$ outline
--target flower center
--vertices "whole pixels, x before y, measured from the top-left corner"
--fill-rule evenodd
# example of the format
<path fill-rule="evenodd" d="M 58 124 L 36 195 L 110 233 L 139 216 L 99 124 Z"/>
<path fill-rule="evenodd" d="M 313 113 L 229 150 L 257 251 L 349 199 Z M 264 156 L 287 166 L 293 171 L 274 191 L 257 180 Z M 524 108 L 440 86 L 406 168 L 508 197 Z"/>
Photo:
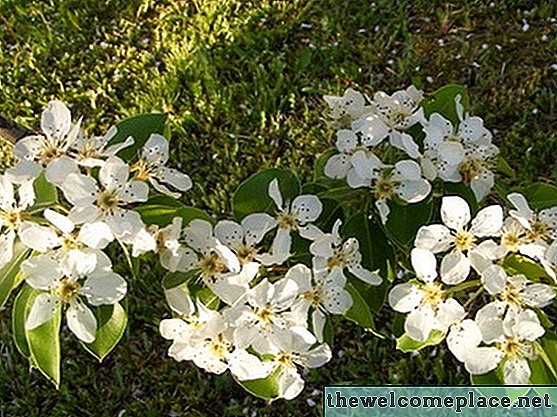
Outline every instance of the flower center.
<path fill-rule="evenodd" d="M 320 287 L 316 287 L 311 290 L 301 294 L 301 297 L 306 300 L 310 302 L 313 307 L 317 307 L 320 303 L 323 298 L 323 292 L 321 288 Z"/>
<path fill-rule="evenodd" d="M 57 295 L 65 302 L 68 302 L 77 295 L 81 287 L 81 285 L 76 281 L 70 278 L 64 278 L 60 280 L 60 281 L 56 290 Z"/>
<path fill-rule="evenodd" d="M 97 200 L 97 205 L 104 211 L 109 211 L 114 209 L 118 207 L 119 201 L 119 200 L 118 196 L 110 192 L 105 191 L 100 194 Z"/>
<path fill-rule="evenodd" d="M 296 214 L 288 212 L 282 212 L 278 213 L 277 218 L 278 227 L 285 229 L 292 230 L 296 230 L 298 225 L 298 217 Z"/>
<path fill-rule="evenodd" d="M 285 366 L 295 368 L 295 363 L 294 365 L 295 358 L 293 354 L 292 353 L 284 352 L 280 352 L 277 357 L 277 362 Z"/>
<path fill-rule="evenodd" d="M 273 319 L 274 314 L 270 307 L 267 305 L 262 308 L 256 307 L 254 309 L 254 314 L 258 317 L 261 322 L 268 324 L 272 322 L 272 317 Z"/>
<path fill-rule="evenodd" d="M 237 255 L 238 259 L 241 264 L 245 264 L 250 262 L 253 261 L 257 252 L 255 248 L 243 245 L 241 245 L 237 250 Z"/>
<path fill-rule="evenodd" d="M 134 164 L 130 168 L 130 172 L 135 173 L 133 180 L 143 181 L 145 182 L 149 180 L 153 167 L 148 161 L 140 160 Z"/>
<path fill-rule="evenodd" d="M 374 197 L 378 200 L 387 199 L 391 199 L 395 194 L 396 187 L 396 183 L 390 179 L 380 179 L 375 182 L 373 189 Z"/>
<path fill-rule="evenodd" d="M 212 252 L 203 257 L 200 262 L 200 266 L 203 275 L 207 277 L 213 278 L 227 270 L 226 266 L 222 262 L 217 254 Z"/>
<path fill-rule="evenodd" d="M 392 113 L 391 114 L 388 118 L 388 126 L 392 128 L 398 125 L 404 124 L 406 123 L 408 118 L 411 114 L 406 111 L 400 110 Z"/>
<path fill-rule="evenodd" d="M 442 289 L 442 285 L 439 283 L 427 283 L 423 285 L 422 289 L 425 293 L 422 299 L 424 304 L 428 304 L 435 308 L 436 308 L 438 304 L 444 301 L 445 297 L 445 293 Z"/>
<path fill-rule="evenodd" d="M 522 351 L 524 346 L 517 338 L 513 337 L 506 337 L 506 339 L 500 343 L 499 348 L 506 356 L 513 357 L 521 356 Z"/>
<path fill-rule="evenodd" d="M 455 142 L 461 142 L 461 140 L 460 136 L 457 135 L 452 133 L 453 134 L 449 134 L 446 138 L 446 141 Z"/>
<path fill-rule="evenodd" d="M 13 230 L 17 230 L 21 224 L 22 221 L 27 217 L 26 213 L 16 210 L 15 210 L 3 213 L 4 225 L 8 228 Z"/>
<path fill-rule="evenodd" d="M 477 178 L 482 169 L 483 165 L 479 160 L 474 159 L 470 159 L 460 165 L 459 171 L 463 178 L 463 182 L 467 185 L 470 185 L 471 181 L 475 178 Z"/>
<path fill-rule="evenodd" d="M 51 146 L 47 146 L 42 150 L 39 157 L 39 162 L 40 160 L 41 164 L 46 165 L 50 162 L 58 157 L 61 153 L 59 149 L 55 147 Z"/>
<path fill-rule="evenodd" d="M 226 359 L 226 355 L 230 350 L 231 344 L 221 339 L 223 338 L 219 335 L 217 340 L 211 340 L 209 344 L 209 349 L 212 354 L 216 357 L 222 360 Z"/>
<path fill-rule="evenodd" d="M 518 234 L 510 232 L 508 232 L 503 234 L 502 238 L 502 242 L 506 247 L 509 252 L 517 252 L 519 246 L 521 242 L 521 238 Z"/>
<path fill-rule="evenodd" d="M 76 239 L 77 236 L 74 234 L 69 234 L 64 236 L 62 243 L 62 248 L 66 250 L 75 249 L 83 247 L 83 245 L 79 243 Z"/>
<path fill-rule="evenodd" d="M 549 226 L 546 224 L 542 222 L 531 222 L 531 230 L 528 230 L 527 235 L 528 233 L 528 238 L 533 241 L 538 239 L 549 240 L 550 240 L 549 231 Z"/>
<path fill-rule="evenodd" d="M 331 270 L 336 267 L 343 267 L 347 264 L 346 263 L 345 257 L 343 253 L 337 249 L 334 249 L 333 254 L 333 256 L 327 260 L 327 269 Z"/>
<path fill-rule="evenodd" d="M 521 298 L 519 289 L 513 286 L 508 284 L 505 289 L 501 294 L 500 292 L 500 299 L 508 304 L 517 306 L 521 306 L 522 304 L 522 298 Z"/>
<path fill-rule="evenodd" d="M 464 230 L 459 230 L 455 235 L 455 245 L 458 250 L 462 252 L 467 251 L 473 247 L 476 241 L 475 236 L 469 232 Z"/>

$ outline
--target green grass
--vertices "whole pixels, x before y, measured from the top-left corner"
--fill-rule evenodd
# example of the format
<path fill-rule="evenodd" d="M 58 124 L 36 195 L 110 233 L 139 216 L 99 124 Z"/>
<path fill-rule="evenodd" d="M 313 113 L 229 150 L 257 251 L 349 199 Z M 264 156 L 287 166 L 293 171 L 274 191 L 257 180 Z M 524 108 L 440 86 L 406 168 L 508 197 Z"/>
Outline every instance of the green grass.
<path fill-rule="evenodd" d="M 468 85 L 474 113 L 484 118 L 504 156 L 517 173 L 510 185 L 539 180 L 555 180 L 557 143 L 557 69 L 557 24 L 549 19 L 557 15 L 555 2 L 546 1 L 531 9 L 528 2 L 463 2 L 330 0 L 312 1 L 188 1 L 116 0 L 109 2 L 3 0 L 0 4 L 0 114 L 36 129 L 42 107 L 53 98 L 64 100 L 92 133 L 102 134 L 111 123 L 139 112 L 168 111 L 172 134 L 173 161 L 191 175 L 195 185 L 184 201 L 219 214 L 229 213 L 231 193 L 242 180 L 263 167 L 289 167 L 307 181 L 315 157 L 333 142 L 333 132 L 327 126 L 322 94 L 339 94 L 350 86 L 372 93 L 377 90 L 393 91 L 414 83 L 428 92 L 450 82 Z M 26 361 L 16 354 L 11 338 L 8 307 L 1 322 L 0 416 L 115 416 L 125 409 L 124 416 L 269 415 L 320 415 L 320 406 L 310 407 L 306 400 L 322 401 L 311 392 L 327 383 L 381 384 L 392 383 L 466 383 L 465 373 L 444 349 L 429 349 L 415 357 L 395 351 L 393 340 L 382 340 L 340 319 L 332 362 L 307 378 L 307 387 L 298 400 L 268 405 L 244 393 L 229 376 L 211 376 L 186 363 L 177 363 L 165 356 L 169 344 L 158 335 L 158 321 L 169 313 L 162 300 L 158 277 L 146 267 L 141 280 L 130 284 L 130 328 L 120 345 L 100 366 L 82 350 L 66 329 L 63 333 L 63 382 L 57 392 L 35 371 L 29 372 Z M 389 334 L 389 315 L 385 313 L 381 328 Z M 524 20 L 530 28 L 523 32 Z"/>

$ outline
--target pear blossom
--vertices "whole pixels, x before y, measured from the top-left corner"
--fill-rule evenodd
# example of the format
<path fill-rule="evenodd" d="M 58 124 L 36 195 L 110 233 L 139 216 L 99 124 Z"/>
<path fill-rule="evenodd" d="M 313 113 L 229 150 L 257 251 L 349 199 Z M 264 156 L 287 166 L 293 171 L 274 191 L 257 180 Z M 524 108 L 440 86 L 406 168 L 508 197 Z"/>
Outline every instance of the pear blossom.
<path fill-rule="evenodd" d="M 129 180 L 129 167 L 119 157 L 110 157 L 100 169 L 99 174 L 100 188 L 92 177 L 76 173 L 69 174 L 61 186 L 64 195 L 69 202 L 74 205 L 69 214 L 69 219 L 76 224 L 83 224 L 80 234 L 80 239 L 89 246 L 97 245 L 100 249 L 115 238 L 120 239 L 125 242 L 131 242 L 144 227 L 139 214 L 129 209 L 129 204 L 146 201 L 148 196 L 148 186 L 141 181 Z"/>
<path fill-rule="evenodd" d="M 441 218 L 444 224 L 435 224 L 421 227 L 418 231 L 415 241 L 415 247 L 429 250 L 435 254 L 450 251 L 443 258 L 441 265 L 441 278 L 444 283 L 453 285 L 463 282 L 468 276 L 475 259 L 474 252 L 481 252 L 481 247 L 477 241 L 482 238 L 498 236 L 503 223 L 503 212 L 501 207 L 497 205 L 492 205 L 480 210 L 470 224 L 471 216 L 469 206 L 465 200 L 458 196 L 450 196 L 442 198 L 441 211 Z"/>
<path fill-rule="evenodd" d="M 111 126 L 104 136 L 88 136 L 80 129 L 70 149 L 70 154 L 75 160 L 78 165 L 91 168 L 96 167 L 102 167 L 105 160 L 116 155 L 121 150 L 134 144 L 134 138 L 129 136 L 122 142 L 111 145 L 107 145 L 118 132 L 117 127 Z"/>
<path fill-rule="evenodd" d="M 314 241 L 310 246 L 309 250 L 313 257 L 312 259 L 313 267 L 316 271 L 327 271 L 328 274 L 338 270 L 341 275 L 344 275 L 343 271 L 345 267 L 353 275 L 359 279 L 371 285 L 380 285 L 383 279 L 376 273 L 367 270 L 361 265 L 362 257 L 359 247 L 359 242 L 356 238 L 352 237 L 343 242 L 339 232 L 342 222 L 339 218 L 333 226 L 331 233 L 325 233 L 319 230 L 315 235 L 309 238 Z"/>
<path fill-rule="evenodd" d="M 316 341 L 315 338 L 308 340 L 306 336 L 293 331 L 289 331 L 279 330 L 279 337 L 276 338 L 276 343 L 277 351 L 272 362 L 277 364 L 278 370 L 277 381 L 279 388 L 279 396 L 288 400 L 292 399 L 299 395 L 304 386 L 304 382 L 299 373 L 298 368 L 315 368 L 320 367 L 329 362 L 332 357 L 330 347 L 325 343 L 312 347 Z"/>
<path fill-rule="evenodd" d="M 519 310 L 525 307 L 538 308 L 542 308 L 551 304 L 556 295 L 554 290 L 548 285 L 540 283 L 532 283 L 522 274 L 508 276 L 504 268 L 498 265 L 493 265 L 482 272 L 481 277 L 484 287 L 490 295 L 496 296 L 510 308 Z"/>
<path fill-rule="evenodd" d="M 495 165 L 495 158 L 499 153 L 499 149 L 493 144 L 487 145 L 479 145 L 466 148 L 463 161 L 459 167 L 459 172 L 462 177 L 462 181 L 467 185 L 469 185 L 474 194 L 477 201 L 481 201 L 490 192 L 494 185 L 494 178 L 493 169 Z"/>
<path fill-rule="evenodd" d="M 169 168 L 165 166 L 169 158 L 169 144 L 166 138 L 159 134 L 151 134 L 149 138 L 143 147 L 141 156 L 137 162 L 130 167 L 130 171 L 134 174 L 133 180 L 147 181 L 158 191 L 173 198 L 179 198 L 182 194 L 171 190 L 162 183 L 167 184 L 182 192 L 189 190 L 193 186 L 189 176 L 175 169 Z"/>
<path fill-rule="evenodd" d="M 262 361 L 256 356 L 243 349 L 235 349 L 232 342 L 232 329 L 228 327 L 222 314 L 208 308 L 198 300 L 196 304 L 198 311 L 182 318 L 166 319 L 161 321 L 160 326 L 161 335 L 165 338 L 174 341 L 169 350 L 169 355 L 178 361 L 187 360 L 193 361 L 195 365 L 211 373 L 220 374 L 228 370 L 241 381 L 265 378 L 273 371 L 274 363 L 267 361 Z"/>
<path fill-rule="evenodd" d="M 295 281 L 298 286 L 298 297 L 291 309 L 299 316 L 299 322 L 306 321 L 311 308 L 312 310 L 312 328 L 319 342 L 323 342 L 323 330 L 327 314 L 343 314 L 352 306 L 353 302 L 352 298 L 349 292 L 345 290 L 346 278 L 342 273 L 342 269 L 336 269 L 329 273 L 326 271 L 313 271 L 303 264 L 298 264 L 290 269 L 285 278 Z"/>
<path fill-rule="evenodd" d="M 525 197 L 519 193 L 512 193 L 507 196 L 514 208 L 509 211 L 510 216 L 516 219 L 522 226 L 528 230 L 528 238 L 534 242 L 538 240 L 552 241 L 557 239 L 557 206 L 541 210 L 537 213 L 531 209 Z"/>
<path fill-rule="evenodd" d="M 360 93 L 349 87 L 344 93 L 343 96 L 332 96 L 326 95 L 323 97 L 326 103 L 328 104 L 330 112 L 330 117 L 335 120 L 341 120 L 347 118 L 354 120 L 359 118 L 367 112 L 366 107 L 366 98 Z"/>
<path fill-rule="evenodd" d="M 30 258 L 22 263 L 21 269 L 25 275 L 26 282 L 33 288 L 42 290 L 33 303 L 26 322 L 26 329 L 32 330 L 49 321 L 63 305 L 67 305 L 66 320 L 69 328 L 79 339 L 87 343 L 94 342 L 98 323 L 93 313 L 87 305 L 96 306 L 118 303 L 125 295 L 127 290 L 127 283 L 122 277 L 111 270 L 111 263 L 108 257 L 102 252 L 90 249 L 79 250 L 75 249 L 65 252 L 59 252 L 47 253 Z"/>
<path fill-rule="evenodd" d="M 455 298 L 448 298 L 443 285 L 436 281 L 437 275 L 437 262 L 435 256 L 427 249 L 414 248 L 411 253 L 411 262 L 418 278 L 422 282 L 416 283 L 407 283 L 397 284 L 389 293 L 388 300 L 391 307 L 396 311 L 403 313 L 409 313 L 405 321 L 405 331 L 408 336 L 417 341 L 424 342 L 428 339 L 433 330 L 438 330 L 445 333 L 450 325 L 463 319 L 465 315 L 465 310 Z"/>
<path fill-rule="evenodd" d="M 312 223 L 318 219 L 322 211 L 323 206 L 319 198 L 314 195 L 300 195 L 294 198 L 293 202 L 284 204 L 280 190 L 278 181 L 275 177 L 270 183 L 268 187 L 268 194 L 278 208 L 275 218 L 277 229 L 272 245 L 270 253 L 265 253 L 255 258 L 260 261 L 265 265 L 280 264 L 290 257 L 291 241 L 291 231 L 298 232 L 303 238 L 307 233 L 311 233 L 316 227 Z"/>
<path fill-rule="evenodd" d="M 45 169 L 46 179 L 50 182 L 58 185 L 62 183 L 67 174 L 77 172 L 77 164 L 67 154 L 70 147 L 75 141 L 80 128 L 80 122 L 72 123 L 70 110 L 61 101 L 50 101 L 42 114 L 41 127 L 44 135 L 38 135 L 28 136 L 18 141 L 14 148 L 14 153 L 19 160 L 15 167 L 7 170 L 7 174 L 13 182 L 19 183 L 33 180 Z"/>
<path fill-rule="evenodd" d="M 468 319 L 452 327 L 447 339 L 449 348 L 458 360 L 465 363 L 466 370 L 472 374 L 483 374 L 495 369 L 499 364 L 503 362 L 503 377 L 505 384 L 514 385 L 527 385 L 531 375 L 531 370 L 527 361 L 535 359 L 537 355 L 534 342 L 545 333 L 535 312 L 531 310 L 510 310 L 502 317 L 503 310 L 499 306 L 487 305 L 476 316 L 475 320 Z M 496 343 L 494 347 L 488 346 L 479 346 L 483 343 L 488 344 Z"/>

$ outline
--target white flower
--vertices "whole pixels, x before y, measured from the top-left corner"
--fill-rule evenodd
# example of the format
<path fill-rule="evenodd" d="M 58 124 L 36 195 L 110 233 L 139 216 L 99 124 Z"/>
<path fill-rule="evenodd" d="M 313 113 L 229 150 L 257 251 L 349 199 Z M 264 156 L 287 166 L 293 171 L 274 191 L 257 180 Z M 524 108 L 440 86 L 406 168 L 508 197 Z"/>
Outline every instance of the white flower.
<path fill-rule="evenodd" d="M 466 148 L 464 158 L 459 167 L 459 172 L 462 177 L 462 181 L 472 189 L 477 201 L 481 201 L 488 194 L 494 185 L 494 175 L 492 171 L 495 164 L 495 158 L 499 153 L 499 149 L 494 145 L 476 145 Z"/>
<path fill-rule="evenodd" d="M 348 117 L 353 120 L 358 118 L 366 113 L 365 102 L 365 97 L 360 93 L 348 87 L 343 96 L 331 96 L 325 95 L 323 98 L 328 105 L 330 110 L 330 117 L 336 120 Z"/>
<path fill-rule="evenodd" d="M 67 305 L 66 316 L 68 327 L 79 339 L 87 343 L 94 342 L 97 326 L 97 322 L 93 313 L 85 303 L 83 299 L 93 306 L 117 303 L 126 295 L 127 285 L 123 278 L 111 270 L 110 260 L 102 252 L 93 250 L 72 250 L 67 252 L 45 254 L 30 258 L 23 263 L 21 269 L 26 277 L 26 282 L 33 288 L 45 291 L 37 296 L 30 311 L 26 324 L 28 330 L 35 329 L 51 319 L 62 305 Z"/>
<path fill-rule="evenodd" d="M 279 396 L 288 400 L 295 398 L 302 390 L 304 386 L 304 382 L 298 371 L 298 367 L 309 368 L 314 368 L 321 367 L 330 360 L 332 356 L 330 348 L 327 344 L 322 344 L 312 348 L 316 339 L 308 340 L 306 336 L 291 330 L 279 330 L 279 334 L 277 338 L 277 352 L 273 360 L 280 369 L 277 380 L 279 387 Z"/>
<path fill-rule="evenodd" d="M 380 285 L 383 279 L 376 273 L 367 270 L 361 266 L 362 256 L 359 249 L 359 241 L 354 237 L 347 239 L 344 243 L 340 235 L 339 230 L 342 222 L 339 218 L 333 226 L 331 233 L 325 233 L 318 231 L 317 235 L 309 237 L 314 241 L 310 246 L 310 252 L 313 256 L 313 268 L 317 271 L 325 270 L 329 273 L 338 270 L 342 276 L 344 268 L 347 268 L 349 272 L 359 279 L 371 285 Z"/>
<path fill-rule="evenodd" d="M 540 240 L 551 241 L 557 239 L 557 206 L 539 211 L 539 213 L 535 213 L 529 206 L 528 202 L 522 194 L 518 193 L 510 193 L 507 197 L 515 209 L 509 211 L 510 216 L 519 221 L 522 226 L 528 230 L 528 238 L 532 241 Z"/>
<path fill-rule="evenodd" d="M 99 176 L 101 187 L 99 188 L 93 178 L 80 174 L 69 174 L 61 187 L 65 197 L 74 206 L 70 212 L 69 217 L 75 224 L 88 223 L 81 228 L 79 240 L 90 246 L 95 246 L 95 240 L 100 248 L 115 237 L 127 243 L 131 243 L 135 237 L 144 227 L 139 214 L 127 208 L 131 203 L 147 201 L 148 195 L 148 186 L 140 181 L 128 181 L 129 167 L 120 159 L 116 157 L 110 157 L 100 169 Z"/>
<path fill-rule="evenodd" d="M 343 314 L 352 306 L 353 302 L 351 295 L 344 288 L 346 284 L 346 277 L 342 274 L 342 270 L 338 268 L 329 273 L 325 271 L 311 273 L 313 272 L 305 265 L 299 264 L 290 269 L 286 275 L 286 279 L 290 279 L 296 282 L 298 286 L 298 298 L 292 307 L 294 314 L 298 316 L 297 320 L 301 323 L 307 320 L 308 314 L 311 307 L 312 311 L 312 328 L 316 336 L 318 341 L 323 342 L 323 330 L 326 318 L 326 314 Z"/>
<path fill-rule="evenodd" d="M 130 170 L 134 175 L 133 179 L 140 181 L 148 181 L 157 191 L 174 198 L 179 198 L 181 193 L 174 192 L 161 183 L 170 185 L 174 188 L 182 192 L 189 190 L 193 186 L 189 176 L 175 169 L 169 168 L 165 166 L 169 158 L 169 144 L 165 137 L 159 134 L 151 134 L 144 146 L 139 160 L 131 166 Z"/>
<path fill-rule="evenodd" d="M 306 232 L 311 232 L 316 227 L 310 224 L 318 219 L 322 211 L 323 206 L 320 200 L 315 195 L 300 195 L 294 198 L 293 202 L 284 204 L 277 179 L 275 178 L 270 183 L 268 189 L 268 194 L 277 206 L 278 210 L 275 218 L 276 220 L 277 230 L 272 245 L 270 253 L 259 255 L 256 259 L 267 265 L 280 264 L 290 257 L 291 241 L 291 231 L 298 232 L 303 238 Z"/>
<path fill-rule="evenodd" d="M 485 237 L 498 236 L 503 223 L 503 212 L 501 206 L 493 205 L 482 209 L 472 221 L 470 227 L 466 227 L 471 219 L 470 209 L 465 200 L 457 196 L 443 197 L 441 208 L 441 218 L 444 224 L 435 224 L 421 227 L 418 231 L 415 242 L 416 247 L 429 250 L 434 253 L 444 252 L 452 248 L 451 252 L 445 255 L 441 264 L 441 278 L 444 283 L 454 285 L 463 281 L 467 278 L 474 261 L 474 251 L 479 251 L 478 240 Z"/>
<path fill-rule="evenodd" d="M 379 92 L 375 93 L 371 106 L 373 111 L 385 124 L 389 129 L 398 130 L 404 130 L 418 122 L 424 122 L 423 109 L 418 106 L 423 97 L 423 93 L 415 88 L 413 85 L 404 90 L 397 91 L 390 96 L 383 92 Z"/>
<path fill-rule="evenodd" d="M 75 125 L 71 123 L 71 114 L 68 108 L 60 101 L 50 101 L 42 114 L 41 127 L 45 136 L 38 135 L 26 137 L 17 142 L 14 148 L 14 153 L 19 159 L 18 164 L 6 172 L 14 182 L 19 183 L 35 179 L 45 167 L 46 170 L 46 179 L 53 184 L 61 184 L 67 174 L 78 171 L 76 163 L 66 155 L 69 148 L 75 141 L 80 128 L 79 122 Z"/>
<path fill-rule="evenodd" d="M 107 146 L 111 139 L 116 135 L 118 131 L 116 127 L 112 126 L 104 136 L 87 136 L 80 130 L 71 148 L 71 153 L 78 165 L 89 167 L 102 167 L 105 159 L 116 156 L 118 152 L 127 147 L 133 145 L 134 141 L 133 137 L 129 136 L 125 141 Z"/>
<path fill-rule="evenodd" d="M 505 383 L 511 385 L 523 385 L 528 384 L 531 373 L 527 360 L 536 358 L 536 351 L 533 343 L 545 333 L 535 312 L 531 310 L 516 311 L 508 310 L 504 318 L 500 318 L 503 310 L 498 305 L 487 305 L 477 313 L 475 321 L 468 319 L 459 324 L 452 327 L 447 339 L 448 347 L 458 359 L 465 364 L 466 370 L 472 374 L 483 374 L 495 369 L 503 360 L 503 378 Z M 495 347 L 487 347 L 479 346 L 482 342 L 489 344 L 495 342 Z"/>
<path fill-rule="evenodd" d="M 437 263 L 434 255 L 429 251 L 425 249 L 414 248 L 411 253 L 411 261 L 417 276 L 423 283 L 416 284 L 412 283 L 397 284 L 390 292 L 388 298 L 390 306 L 396 311 L 404 313 L 409 313 L 405 322 L 405 330 L 407 335 L 416 341 L 424 342 L 429 338 L 431 331 L 435 329 L 444 332 L 454 323 L 463 319 L 465 315 L 464 309 L 455 298 L 446 298 L 446 292 L 441 284 L 434 281 L 437 277 Z"/>
<path fill-rule="evenodd" d="M 222 314 L 207 308 L 198 300 L 197 305 L 197 313 L 181 318 L 161 320 L 160 331 L 162 336 L 174 342 L 169 350 L 169 355 L 178 361 L 191 360 L 199 367 L 209 372 L 221 374 L 228 369 L 240 380 L 262 379 L 268 376 L 275 365 L 269 361 L 263 362 L 256 356 L 243 349 L 237 349 L 233 346 L 231 337 L 232 329 L 228 328 Z"/>
<path fill-rule="evenodd" d="M 519 310 L 526 306 L 534 308 L 542 308 L 551 304 L 556 295 L 554 290 L 548 285 L 539 283 L 531 283 L 523 274 L 509 276 L 501 266 L 497 265 L 493 265 L 482 272 L 481 278 L 484 287 L 490 295 L 497 295 L 500 300 L 513 309 Z"/>

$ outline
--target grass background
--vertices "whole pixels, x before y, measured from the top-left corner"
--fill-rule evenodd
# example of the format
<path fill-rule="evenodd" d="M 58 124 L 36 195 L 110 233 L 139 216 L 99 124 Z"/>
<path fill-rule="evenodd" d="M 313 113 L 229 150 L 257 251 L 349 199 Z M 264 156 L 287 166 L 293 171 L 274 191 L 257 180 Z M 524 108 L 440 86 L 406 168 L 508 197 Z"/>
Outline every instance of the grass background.
<path fill-rule="evenodd" d="M 177 0 L 47 1 L 1 0 L 0 5 L 0 114 L 30 128 L 37 128 L 41 110 L 50 99 L 62 99 L 92 133 L 102 134 L 112 123 L 140 112 L 167 111 L 172 132 L 172 160 L 192 177 L 195 189 L 184 196 L 186 202 L 222 215 L 230 210 L 230 195 L 241 181 L 262 167 L 290 167 L 307 180 L 315 157 L 333 143 L 333 133 L 327 126 L 323 94 L 340 94 L 349 86 L 371 93 L 380 89 L 390 93 L 413 83 L 427 92 L 452 82 L 469 86 L 473 113 L 484 118 L 504 156 L 517 173 L 511 184 L 540 180 L 554 181 L 557 176 L 557 6 L 555 2 L 501 1 L 386 1 L 339 0 L 277 1 Z M 395 352 L 393 340 L 380 339 L 338 319 L 333 361 L 307 376 L 307 387 L 296 401 L 269 404 L 245 394 L 229 376 L 212 376 L 187 363 L 178 363 L 165 356 L 169 344 L 158 335 L 158 321 L 170 315 L 162 300 L 158 277 L 146 271 L 140 282 L 130 283 L 130 327 L 121 343 L 102 365 L 95 362 L 65 330 L 63 334 L 63 382 L 57 392 L 17 354 L 10 335 L 9 305 L 0 320 L 0 416 L 229 416 L 322 415 L 320 390 L 324 384 L 467 384 L 466 374 L 444 349 L 430 349 L 415 356 Z M 388 335 L 389 314 L 376 320 Z M 4 145 L 2 161 L 9 163 L 9 148 Z"/>

